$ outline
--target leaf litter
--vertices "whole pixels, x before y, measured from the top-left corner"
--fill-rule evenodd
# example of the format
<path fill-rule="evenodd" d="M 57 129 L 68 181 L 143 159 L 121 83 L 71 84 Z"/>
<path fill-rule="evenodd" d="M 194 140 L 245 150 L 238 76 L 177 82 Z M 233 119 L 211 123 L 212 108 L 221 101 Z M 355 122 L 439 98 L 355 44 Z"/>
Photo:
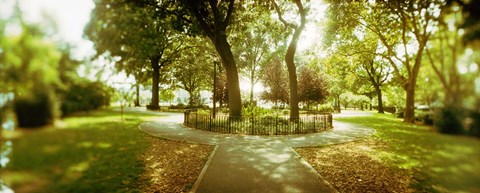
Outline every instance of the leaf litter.
<path fill-rule="evenodd" d="M 393 166 L 373 156 L 376 149 L 380 149 L 385 144 L 370 138 L 342 144 L 318 147 L 298 148 L 294 149 L 317 170 L 323 178 L 327 181 L 339 192 L 415 192 L 410 186 L 413 177 L 410 171 Z"/>

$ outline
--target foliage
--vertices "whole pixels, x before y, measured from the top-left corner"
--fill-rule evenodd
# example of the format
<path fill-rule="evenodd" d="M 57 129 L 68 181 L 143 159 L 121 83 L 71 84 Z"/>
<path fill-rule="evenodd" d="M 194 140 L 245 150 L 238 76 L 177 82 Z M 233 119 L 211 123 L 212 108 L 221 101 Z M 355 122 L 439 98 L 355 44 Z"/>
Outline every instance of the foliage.
<path fill-rule="evenodd" d="M 325 76 L 321 74 L 319 69 L 315 69 L 307 66 L 303 66 L 299 68 L 298 85 L 298 93 L 299 101 L 307 103 L 307 105 L 314 103 L 318 104 L 325 102 L 328 96 L 329 96 L 328 83 Z"/>
<path fill-rule="evenodd" d="M 65 116 L 74 112 L 83 111 L 90 111 L 101 107 L 108 106 L 112 97 L 113 93 L 113 89 L 107 86 L 101 82 L 93 82 L 86 80 L 76 80 L 70 87 L 68 91 L 65 95 L 62 102 L 61 109 L 63 114 L 61 115 Z"/>
<path fill-rule="evenodd" d="M 18 123 L 18 126 L 22 128 L 32 128 L 44 126 L 53 123 L 57 115 L 56 108 L 55 100 L 52 92 L 44 89 L 36 88 L 30 96 L 17 96 L 14 101 L 14 108 Z"/>
<path fill-rule="evenodd" d="M 242 112 L 244 117 L 256 117 L 269 115 L 272 113 L 269 110 L 258 106 L 252 105 L 251 104 L 244 108 Z"/>
<path fill-rule="evenodd" d="M 164 1 L 171 6 L 168 9 L 174 19 L 173 23 L 176 29 L 187 34 L 199 34 L 200 31 L 210 39 L 214 46 L 221 60 L 227 76 L 228 98 L 229 98 L 228 102 L 230 110 L 229 113 L 232 116 L 241 116 L 242 106 L 237 65 L 233 55 L 231 45 L 228 40 L 230 33 L 227 29 L 234 21 L 239 11 L 243 11 L 242 4 L 233 0 L 225 1 L 206 1 L 200 2 L 192 0 L 184 0 L 180 1 Z M 165 9 L 157 9 L 157 12 L 163 13 Z"/>
<path fill-rule="evenodd" d="M 363 95 L 356 95 L 350 92 L 343 93 L 345 94 L 340 95 L 340 100 L 346 110 L 347 107 L 360 107 L 363 111 L 363 105 L 368 104 L 370 104 L 370 100 L 367 96 Z"/>
<path fill-rule="evenodd" d="M 262 99 L 272 102 L 276 103 L 287 103 L 289 99 L 289 94 L 288 96 L 289 91 L 287 87 L 287 76 L 285 68 L 282 64 L 280 58 L 275 58 L 263 68 L 263 73 L 262 82 L 265 87 L 265 89 L 262 95 Z"/>
<path fill-rule="evenodd" d="M 415 94 L 417 77 L 419 73 L 423 55 L 428 43 L 431 39 L 432 30 L 438 23 L 437 17 L 444 3 L 433 0 L 428 1 L 410 0 L 401 2 L 379 1 L 375 1 L 375 3 L 359 2 L 352 3 L 332 1 L 327 14 L 330 19 L 330 22 L 327 28 L 328 37 L 334 37 L 337 31 L 347 28 L 352 34 L 355 30 L 360 31 L 369 31 L 377 37 L 385 52 L 384 57 L 388 62 L 393 70 L 394 77 L 399 82 L 406 92 L 405 116 L 404 122 L 414 122 L 414 116 Z M 326 38 L 328 46 L 333 43 Z"/>
<path fill-rule="evenodd" d="M 217 65 L 214 62 L 216 59 L 214 52 L 210 46 L 200 45 L 205 41 L 201 38 L 198 37 L 194 38 L 190 38 L 191 43 L 193 46 L 183 51 L 183 54 L 177 58 L 172 69 L 175 79 L 179 87 L 185 90 L 189 93 L 189 99 L 188 106 L 196 106 L 200 105 L 200 91 L 210 89 L 211 83 L 213 79 L 213 65 Z M 198 57 L 191 57 L 196 56 Z"/>
<path fill-rule="evenodd" d="M 178 57 L 179 53 L 182 48 L 182 36 L 171 29 L 167 18 L 161 18 L 157 15 L 155 6 L 136 4 L 139 2 L 119 2 L 112 0 L 95 1 L 96 6 L 92 13 L 91 19 L 85 28 L 85 34 L 87 38 L 94 42 L 97 53 L 96 57 L 103 56 L 109 57 L 116 62 L 116 66 L 118 70 L 124 70 L 129 74 L 134 74 L 137 83 L 143 83 L 146 78 L 142 76 L 147 72 L 151 72 L 152 86 L 152 94 L 151 103 L 147 106 L 154 109 L 158 109 L 159 97 L 160 70 L 173 62 L 174 58 Z"/>
<path fill-rule="evenodd" d="M 332 113 L 334 112 L 334 108 L 329 104 L 321 104 L 323 105 L 318 105 L 315 110 L 316 111 L 322 113 Z"/>
<path fill-rule="evenodd" d="M 259 82 L 262 77 L 262 68 L 276 56 L 280 54 L 279 50 L 275 51 L 271 48 L 278 47 L 279 39 L 284 39 L 286 35 L 285 31 L 282 26 L 271 17 L 271 13 L 263 6 L 257 5 L 257 3 L 245 3 L 242 7 L 246 10 L 239 14 L 232 26 L 232 33 L 230 37 L 233 46 L 232 51 L 237 59 L 240 71 L 250 82 L 250 95 L 248 102 L 253 105 L 254 99 L 254 85 Z M 249 25 L 245 25 L 245 23 L 249 23 Z"/>
<path fill-rule="evenodd" d="M 434 124 L 438 130 L 442 133 L 451 134 L 463 134 L 464 130 L 461 119 L 463 118 L 463 110 L 457 107 L 444 107 L 446 108 L 439 109 L 436 113 L 434 119 Z"/>

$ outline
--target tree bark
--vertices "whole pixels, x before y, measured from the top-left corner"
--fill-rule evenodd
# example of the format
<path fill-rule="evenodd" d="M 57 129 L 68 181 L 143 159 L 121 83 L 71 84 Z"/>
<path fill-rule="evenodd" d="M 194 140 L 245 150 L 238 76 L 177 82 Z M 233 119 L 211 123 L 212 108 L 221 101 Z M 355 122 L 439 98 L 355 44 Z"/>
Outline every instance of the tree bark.
<path fill-rule="evenodd" d="M 298 94 L 298 83 L 297 79 L 296 66 L 294 62 L 294 58 L 299 38 L 305 26 L 306 21 L 305 12 L 302 5 L 301 0 L 296 0 L 295 2 L 299 10 L 299 13 L 301 17 L 300 26 L 294 28 L 294 32 L 292 38 L 290 42 L 285 56 L 285 60 L 287 67 L 289 76 L 290 98 L 289 104 L 290 106 L 290 120 L 299 120 L 299 110 L 298 101 L 299 103 Z M 283 20 L 283 18 L 279 15 L 280 19 Z M 281 13 L 278 11 L 277 9 L 278 13 Z"/>
<path fill-rule="evenodd" d="M 216 49 L 220 56 L 223 62 L 222 63 L 226 71 L 227 79 L 228 96 L 229 112 L 229 116 L 234 117 L 241 117 L 242 107 L 238 73 L 236 63 L 229 44 L 227 41 L 227 36 L 223 33 L 218 33 L 212 40 L 214 44 Z"/>
<path fill-rule="evenodd" d="M 406 96 L 406 107 L 404 113 L 404 122 L 410 123 L 414 123 L 415 121 L 414 104 L 415 88 L 414 84 L 411 83 L 411 81 L 405 86 Z M 415 82 L 414 80 L 413 82 Z"/>
<path fill-rule="evenodd" d="M 376 92 L 378 104 L 378 113 L 380 113 L 384 114 L 384 110 L 382 96 L 382 92 L 380 86 L 377 84 L 375 84 L 374 87 Z"/>
<path fill-rule="evenodd" d="M 135 107 L 139 107 L 140 105 L 140 85 L 138 83 L 135 85 L 136 89 L 136 95 L 135 99 L 134 104 Z"/>
<path fill-rule="evenodd" d="M 158 110 L 159 108 L 159 85 L 160 71 L 160 67 L 159 63 L 160 57 L 153 57 L 150 59 L 152 70 L 153 68 L 152 77 L 152 93 L 151 104 L 150 104 L 148 109 L 154 110 Z"/>
<path fill-rule="evenodd" d="M 289 103 L 290 107 L 290 118 L 291 120 L 295 120 L 299 119 L 298 93 L 298 85 L 297 80 L 296 67 L 294 61 L 294 57 L 296 49 L 296 46 L 300 32 L 298 33 L 296 32 L 300 30 L 296 30 L 288 48 L 287 52 L 285 56 L 285 63 L 286 61 L 289 77 L 290 99 Z M 295 37 L 295 36 L 296 34 L 299 34 Z"/>

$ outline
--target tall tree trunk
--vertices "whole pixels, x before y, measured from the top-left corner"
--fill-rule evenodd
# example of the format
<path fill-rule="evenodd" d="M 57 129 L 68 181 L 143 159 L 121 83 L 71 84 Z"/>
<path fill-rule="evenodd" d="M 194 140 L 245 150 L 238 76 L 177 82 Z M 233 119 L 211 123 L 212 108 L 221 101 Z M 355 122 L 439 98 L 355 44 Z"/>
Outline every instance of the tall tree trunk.
<path fill-rule="evenodd" d="M 410 81 L 405 87 L 406 93 L 406 107 L 404 113 L 404 122 L 410 123 L 414 123 L 415 121 L 414 105 L 415 87 Z"/>
<path fill-rule="evenodd" d="M 139 107 L 140 105 L 140 85 L 138 83 L 135 85 L 136 89 L 136 95 L 135 99 L 134 104 L 135 107 Z"/>
<path fill-rule="evenodd" d="M 289 77 L 290 99 L 289 103 L 290 107 L 290 119 L 293 120 L 298 120 L 299 118 L 298 94 L 298 85 L 297 80 L 296 67 L 294 61 L 294 57 L 296 49 L 296 46 L 300 32 L 298 33 L 296 32 L 301 30 L 296 30 L 288 48 L 287 52 L 285 56 L 285 59 L 287 66 Z M 299 34 L 295 37 L 295 36 L 296 34 Z"/>
<path fill-rule="evenodd" d="M 242 109 L 241 96 L 239 84 L 239 80 L 237 68 L 229 43 L 228 44 L 226 34 L 218 33 L 212 41 L 215 45 L 215 47 L 221 58 L 223 62 L 222 63 L 226 71 L 227 79 L 228 96 L 229 98 L 228 102 L 229 106 L 229 116 L 234 117 L 240 117 L 241 115 Z"/>
<path fill-rule="evenodd" d="M 380 113 L 384 114 L 384 110 L 382 96 L 382 92 L 380 86 L 378 84 L 374 84 L 375 91 L 377 96 L 378 106 L 378 113 Z"/>
<path fill-rule="evenodd" d="M 159 85 L 160 71 L 160 67 L 159 62 L 160 58 L 158 57 L 152 57 L 150 61 L 151 61 L 151 66 L 153 70 L 152 75 L 152 93 L 151 104 L 149 105 L 149 109 L 154 110 L 158 110 L 159 108 Z"/>

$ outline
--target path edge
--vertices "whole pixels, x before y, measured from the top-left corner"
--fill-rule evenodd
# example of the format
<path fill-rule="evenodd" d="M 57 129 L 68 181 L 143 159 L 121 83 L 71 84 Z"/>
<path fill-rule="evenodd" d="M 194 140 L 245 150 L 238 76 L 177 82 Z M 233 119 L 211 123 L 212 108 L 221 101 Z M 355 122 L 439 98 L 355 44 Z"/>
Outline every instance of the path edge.
<path fill-rule="evenodd" d="M 312 166 L 299 154 L 295 151 L 293 147 L 290 147 L 291 151 L 292 150 L 296 157 L 298 161 L 302 164 L 308 169 L 310 170 L 320 179 L 321 183 L 325 184 L 326 185 L 335 193 L 339 193 L 339 191 L 334 188 L 329 182 L 324 179 L 316 169 Z"/>
<path fill-rule="evenodd" d="M 216 153 L 219 146 L 220 145 L 215 145 L 215 146 L 214 150 L 213 150 L 204 166 L 197 179 L 192 188 L 193 189 L 190 189 L 189 193 L 195 193 L 198 189 L 203 178 L 210 165 L 212 160 Z"/>

